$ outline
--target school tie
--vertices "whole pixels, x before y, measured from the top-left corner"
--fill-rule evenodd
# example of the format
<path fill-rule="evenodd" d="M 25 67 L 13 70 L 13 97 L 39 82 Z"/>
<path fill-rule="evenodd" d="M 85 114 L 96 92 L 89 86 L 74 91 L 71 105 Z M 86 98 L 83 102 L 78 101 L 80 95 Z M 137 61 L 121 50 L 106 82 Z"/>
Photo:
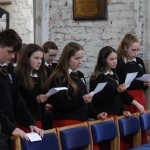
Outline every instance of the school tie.
<path fill-rule="evenodd" d="M 134 59 L 133 61 L 129 61 L 128 63 L 134 65 L 135 63 Z"/>
<path fill-rule="evenodd" d="M 115 81 L 119 86 L 119 81 L 118 80 L 114 74 L 107 74 L 107 76 L 110 80 Z"/>
<path fill-rule="evenodd" d="M 31 78 L 34 84 L 37 84 L 38 82 L 38 77 L 35 77 L 31 76 Z"/>
<path fill-rule="evenodd" d="M 72 77 L 77 78 L 78 78 L 78 71 L 72 71 L 70 74 Z"/>
<path fill-rule="evenodd" d="M 107 74 L 108 77 L 114 78 L 114 74 Z"/>
<path fill-rule="evenodd" d="M 7 66 L 0 66 L 0 71 L 3 75 L 7 75 Z"/>
<path fill-rule="evenodd" d="M 47 67 L 51 70 L 53 70 L 53 66 L 49 64 Z"/>
<path fill-rule="evenodd" d="M 38 76 L 35 72 L 35 74 L 32 74 L 30 75 L 32 80 L 34 84 L 37 84 L 38 82 Z"/>

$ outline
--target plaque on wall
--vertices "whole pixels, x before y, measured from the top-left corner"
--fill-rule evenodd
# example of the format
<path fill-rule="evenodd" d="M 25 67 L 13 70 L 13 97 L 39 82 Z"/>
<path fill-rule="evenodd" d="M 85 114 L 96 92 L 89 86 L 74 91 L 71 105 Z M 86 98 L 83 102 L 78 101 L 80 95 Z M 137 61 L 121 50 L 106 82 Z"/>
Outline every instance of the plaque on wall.
<path fill-rule="evenodd" d="M 73 19 L 76 20 L 94 20 L 101 19 L 99 20 L 106 19 L 107 19 L 107 0 L 73 0 Z"/>

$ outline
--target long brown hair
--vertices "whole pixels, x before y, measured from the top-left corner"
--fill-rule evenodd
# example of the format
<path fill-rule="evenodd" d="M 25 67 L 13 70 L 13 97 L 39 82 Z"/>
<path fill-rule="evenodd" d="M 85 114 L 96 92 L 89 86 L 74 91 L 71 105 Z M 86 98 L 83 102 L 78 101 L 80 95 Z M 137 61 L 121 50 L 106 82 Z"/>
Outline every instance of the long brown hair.
<path fill-rule="evenodd" d="M 103 47 L 99 52 L 99 54 L 97 60 L 97 61 L 94 72 L 91 77 L 90 80 L 97 80 L 95 79 L 99 76 L 98 75 L 107 71 L 107 62 L 106 61 L 107 57 L 111 54 L 109 53 L 115 52 L 113 53 L 117 53 L 116 50 L 109 46 L 105 46 L 107 47 Z"/>
<path fill-rule="evenodd" d="M 26 90 L 30 91 L 34 88 L 34 84 L 30 76 L 31 71 L 31 67 L 30 62 L 29 60 L 31 56 L 34 52 L 41 51 L 43 54 L 43 51 L 41 47 L 35 44 L 29 44 L 23 51 L 23 52 L 20 57 L 19 61 L 16 68 L 15 67 L 14 71 L 18 76 L 20 79 L 20 81 L 23 86 Z M 47 88 L 47 83 L 46 85 L 47 78 L 47 74 L 45 69 L 44 58 L 42 58 L 42 63 L 39 69 L 40 70 L 38 70 L 34 72 L 38 74 L 38 80 L 40 88 L 42 92 L 46 92 Z"/>
<path fill-rule="evenodd" d="M 53 42 L 52 41 L 49 41 L 45 42 L 42 46 L 42 50 L 43 48 L 44 53 L 48 53 L 49 48 L 50 49 L 54 50 L 58 50 L 58 49 L 57 45 Z"/>
<path fill-rule="evenodd" d="M 122 57 L 126 57 L 127 59 L 127 57 L 126 53 L 124 49 L 125 47 L 129 48 L 129 45 L 130 47 L 132 43 L 139 42 L 138 38 L 134 35 L 130 34 L 126 34 L 121 41 L 117 50 L 118 59 L 122 59 Z"/>
<path fill-rule="evenodd" d="M 56 83 L 61 82 L 61 84 L 65 83 L 66 82 L 68 83 L 67 88 L 72 87 L 73 91 L 73 94 L 70 96 L 76 96 L 77 92 L 77 87 L 76 85 L 69 75 L 68 71 L 69 69 L 69 65 L 71 57 L 74 56 L 77 51 L 82 50 L 83 50 L 82 46 L 74 42 L 71 42 L 69 43 L 65 46 L 63 50 L 60 58 L 56 68 L 55 69 L 49 78 L 48 82 L 50 86 L 52 82 Z M 68 95 L 68 89 L 66 92 L 67 97 L 70 99 L 70 97 Z M 60 80 L 63 76 L 63 80 L 61 81 Z"/>
<path fill-rule="evenodd" d="M 17 63 L 18 59 L 18 54 L 20 56 L 23 51 L 25 48 L 26 46 L 27 48 L 27 44 L 23 43 L 22 44 L 21 48 L 17 53 L 16 51 L 15 56 L 11 61 L 9 65 L 14 65 L 12 64 Z"/>

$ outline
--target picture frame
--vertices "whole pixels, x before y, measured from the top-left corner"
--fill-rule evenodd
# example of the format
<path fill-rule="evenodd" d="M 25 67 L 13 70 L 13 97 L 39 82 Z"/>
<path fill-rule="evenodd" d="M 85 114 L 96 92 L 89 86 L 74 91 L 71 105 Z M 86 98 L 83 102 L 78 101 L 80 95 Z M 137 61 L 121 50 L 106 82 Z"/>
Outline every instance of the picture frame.
<path fill-rule="evenodd" d="M 73 0 L 73 20 L 103 20 L 107 19 L 107 0 Z"/>

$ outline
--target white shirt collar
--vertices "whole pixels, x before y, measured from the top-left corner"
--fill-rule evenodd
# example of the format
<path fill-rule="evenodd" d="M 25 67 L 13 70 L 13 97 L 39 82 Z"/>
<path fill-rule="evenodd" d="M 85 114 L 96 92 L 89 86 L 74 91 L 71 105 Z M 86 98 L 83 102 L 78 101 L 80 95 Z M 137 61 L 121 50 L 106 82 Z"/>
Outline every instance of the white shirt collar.
<path fill-rule="evenodd" d="M 125 63 L 131 62 L 134 61 L 136 62 L 136 58 L 135 58 L 131 60 L 128 60 L 127 62 L 127 58 L 124 57 L 123 59 Z"/>
<path fill-rule="evenodd" d="M 35 72 L 34 74 L 30 74 L 31 77 L 38 77 L 38 76 Z"/>
<path fill-rule="evenodd" d="M 68 73 L 70 74 L 72 72 L 76 72 L 78 70 L 73 71 L 73 70 L 69 68 Z"/>
<path fill-rule="evenodd" d="M 13 63 L 13 67 L 16 67 L 18 65 L 15 63 Z"/>
<path fill-rule="evenodd" d="M 7 66 L 7 64 L 5 63 L 1 64 L 0 65 L 1 66 L 4 67 L 2 66 Z"/>
<path fill-rule="evenodd" d="M 69 71 L 69 74 L 73 71 L 69 68 L 68 73 Z"/>
<path fill-rule="evenodd" d="M 103 74 L 107 75 L 108 74 L 113 75 L 114 74 L 113 71 L 108 72 L 110 71 L 108 71 Z"/>
<path fill-rule="evenodd" d="M 48 64 L 46 61 L 45 64 L 47 66 L 51 65 L 52 67 L 52 63 Z"/>

